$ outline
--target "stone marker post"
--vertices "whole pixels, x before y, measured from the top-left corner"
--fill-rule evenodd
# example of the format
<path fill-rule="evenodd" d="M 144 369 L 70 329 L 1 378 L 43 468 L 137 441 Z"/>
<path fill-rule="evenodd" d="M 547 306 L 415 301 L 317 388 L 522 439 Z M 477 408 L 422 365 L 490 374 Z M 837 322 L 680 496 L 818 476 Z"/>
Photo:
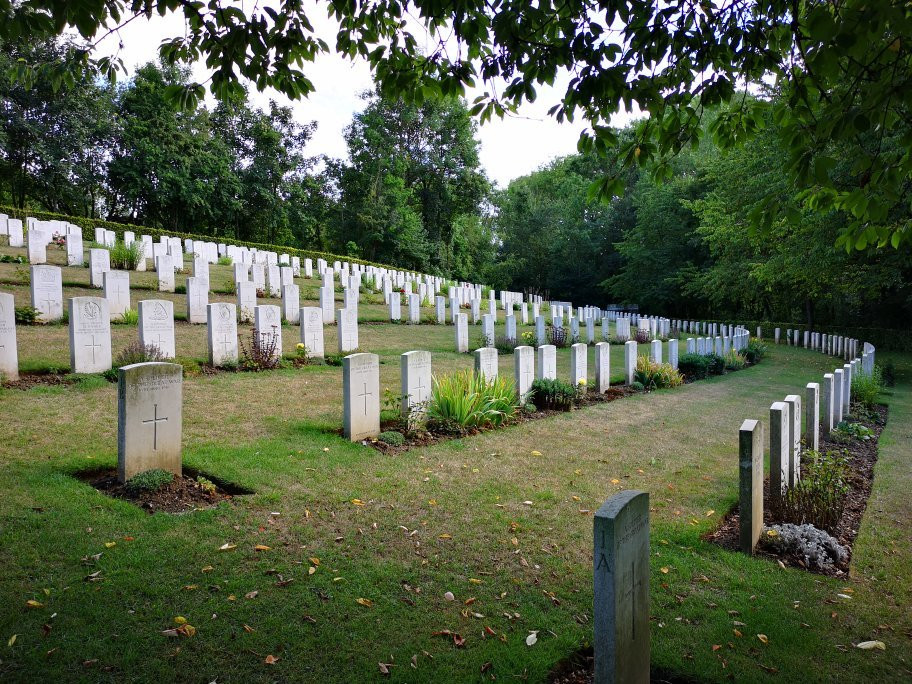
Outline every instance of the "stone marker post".
<path fill-rule="evenodd" d="M 343 358 L 343 421 L 344 435 L 353 442 L 375 437 L 380 434 L 379 356 L 371 353 L 354 353 Z"/>
<path fill-rule="evenodd" d="M 789 433 L 789 409 L 787 404 L 783 402 L 774 402 L 770 408 L 770 495 L 772 500 L 779 500 L 785 492 L 789 482 L 789 456 L 790 452 Z"/>
<path fill-rule="evenodd" d="M 535 351 L 531 346 L 519 346 L 514 349 L 514 368 L 516 387 L 518 396 L 521 403 L 526 403 L 528 393 L 535 378 Z"/>
<path fill-rule="evenodd" d="M 594 604 L 593 608 L 595 679 L 596 684 L 647 684 L 650 680 L 649 567 L 649 495 L 645 492 L 629 490 L 614 495 L 601 506 L 594 516 Z"/>
<path fill-rule="evenodd" d="M 625 343 L 625 376 L 626 384 L 631 385 L 634 380 L 634 375 L 636 367 L 637 357 L 637 342 L 632 340 Z"/>
<path fill-rule="evenodd" d="M 806 387 L 805 408 L 805 417 L 804 436 L 807 450 L 817 451 L 819 447 L 819 405 L 820 385 L 817 383 L 807 383 Z"/>
<path fill-rule="evenodd" d="M 744 420 L 739 430 L 739 507 L 740 547 L 743 552 L 753 554 L 763 526 L 763 499 L 764 457 L 762 424 L 756 420 Z"/>
<path fill-rule="evenodd" d="M 606 342 L 597 342 L 595 345 L 595 357 L 594 361 L 595 367 L 595 377 L 596 391 L 599 393 L 605 393 L 610 387 L 610 345 Z"/>
<path fill-rule="evenodd" d="M 401 354 L 401 414 L 406 417 L 416 410 L 423 411 L 425 403 L 430 399 L 432 379 L 432 362 L 431 353 L 427 351 L 410 351 Z"/>

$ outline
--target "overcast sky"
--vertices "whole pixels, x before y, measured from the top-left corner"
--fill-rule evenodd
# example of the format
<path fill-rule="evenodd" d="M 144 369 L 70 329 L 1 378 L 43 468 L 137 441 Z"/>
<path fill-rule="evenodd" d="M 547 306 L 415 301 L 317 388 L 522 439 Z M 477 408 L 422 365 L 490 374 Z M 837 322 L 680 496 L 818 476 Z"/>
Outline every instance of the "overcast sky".
<path fill-rule="evenodd" d="M 535 103 L 524 105 L 517 116 L 492 121 L 479 128 L 481 162 L 491 179 L 503 187 L 512 179 L 529 173 L 557 157 L 575 153 L 579 133 L 585 127 L 579 122 L 558 124 L 546 111 L 558 102 L 568 76 L 554 88 L 542 87 Z M 372 87 L 370 69 L 364 60 L 351 61 L 331 53 L 317 57 L 315 62 L 303 68 L 317 89 L 307 99 L 292 101 L 274 91 L 259 93 L 251 86 L 251 98 L 259 107 L 266 107 L 270 98 L 293 109 L 296 118 L 302 122 L 317 121 L 318 128 L 308 150 L 312 155 L 324 154 L 334 157 L 347 157 L 342 131 L 352 120 L 352 115 L 365 106 L 358 94 Z M 183 17 L 173 15 L 166 18 L 155 16 L 150 20 L 139 19 L 122 28 L 119 37 L 124 46 L 119 54 L 130 74 L 135 67 L 158 57 L 158 47 L 163 38 L 183 35 Z M 325 9 L 323 5 L 312 9 L 309 14 L 316 31 L 331 47 L 335 41 L 335 26 L 325 15 Z M 99 45 L 97 55 L 118 53 L 118 36 L 114 34 Z M 204 81 L 208 76 L 203 65 L 194 68 L 195 79 Z M 631 118 L 623 116 L 611 123 L 622 125 Z M 469 94 L 469 99 L 482 92 Z"/>

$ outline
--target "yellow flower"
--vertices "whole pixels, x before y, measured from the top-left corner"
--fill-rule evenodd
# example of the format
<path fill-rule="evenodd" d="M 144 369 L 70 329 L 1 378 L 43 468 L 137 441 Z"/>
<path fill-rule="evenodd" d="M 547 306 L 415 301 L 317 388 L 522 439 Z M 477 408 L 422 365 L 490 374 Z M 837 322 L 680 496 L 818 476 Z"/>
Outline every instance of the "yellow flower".
<path fill-rule="evenodd" d="M 302 343 L 297 343 L 296 348 L 299 349 L 304 349 L 305 347 L 306 346 Z"/>
<path fill-rule="evenodd" d="M 586 386 L 587 384 L 587 380 L 583 378 L 582 378 L 578 380 L 578 385 L 582 386 Z"/>

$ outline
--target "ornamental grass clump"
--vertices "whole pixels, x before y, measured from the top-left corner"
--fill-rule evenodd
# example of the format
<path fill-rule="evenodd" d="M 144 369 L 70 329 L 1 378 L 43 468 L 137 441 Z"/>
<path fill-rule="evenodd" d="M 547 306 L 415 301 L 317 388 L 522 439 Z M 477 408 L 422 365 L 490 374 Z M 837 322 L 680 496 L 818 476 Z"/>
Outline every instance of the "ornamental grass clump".
<path fill-rule="evenodd" d="M 697 380 L 704 379 L 708 376 L 710 363 L 708 357 L 694 353 L 686 353 L 681 355 L 678 360 L 678 370 L 686 377 L 692 380 Z"/>
<path fill-rule="evenodd" d="M 683 384 L 683 377 L 680 372 L 667 363 L 656 363 L 652 361 L 645 354 L 638 357 L 634 373 L 634 381 L 643 385 L 644 389 L 651 390 L 677 387 Z"/>
<path fill-rule="evenodd" d="M 564 411 L 569 411 L 580 398 L 580 389 L 558 379 L 541 378 L 533 381 L 529 393 L 529 401 L 539 408 Z"/>
<path fill-rule="evenodd" d="M 154 493 L 172 482 L 174 478 L 173 473 L 160 469 L 151 469 L 139 473 L 127 480 L 124 486 L 126 491 L 133 496 L 137 496 L 144 493 Z"/>
<path fill-rule="evenodd" d="M 875 366 L 871 375 L 867 375 L 864 373 L 859 373 L 852 378 L 852 392 L 855 401 L 861 404 L 865 409 L 870 410 L 873 408 L 879 395 L 884 389 L 883 374 L 880 366 Z"/>
<path fill-rule="evenodd" d="M 481 375 L 466 371 L 434 377 L 430 399 L 427 404 L 426 414 L 429 428 L 441 426 L 449 429 L 456 425 L 462 429 L 493 427 L 501 425 L 516 414 L 519 404 L 514 382 L 510 379 L 501 377 L 489 382 Z"/>
<path fill-rule="evenodd" d="M 109 255 L 111 268 L 119 270 L 135 270 L 136 266 L 143 255 L 143 248 L 141 242 L 135 241 L 128 245 L 121 241 L 117 241 L 111 249 Z"/>
<path fill-rule="evenodd" d="M 751 338 L 747 346 L 743 349 L 739 351 L 739 353 L 747 363 L 753 364 L 757 363 L 762 359 L 766 352 L 767 348 L 762 342 L 755 338 Z"/>
<path fill-rule="evenodd" d="M 773 514 L 776 520 L 797 525 L 809 524 L 834 534 L 843 513 L 846 495 L 849 491 L 848 476 L 848 461 L 843 455 L 833 452 L 822 454 L 812 451 L 804 453 L 805 468 L 802 476 L 794 486 L 789 488 L 778 504 L 773 507 Z"/>

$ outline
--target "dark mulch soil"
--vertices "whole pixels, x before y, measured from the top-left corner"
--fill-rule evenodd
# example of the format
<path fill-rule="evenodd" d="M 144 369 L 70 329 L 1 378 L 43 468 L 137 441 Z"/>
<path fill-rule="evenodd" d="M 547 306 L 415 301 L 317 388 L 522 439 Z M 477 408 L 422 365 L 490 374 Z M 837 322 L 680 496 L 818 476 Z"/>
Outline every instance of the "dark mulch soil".
<path fill-rule="evenodd" d="M 831 569 L 808 568 L 802 557 L 781 554 L 761 543 L 756 550 L 756 555 L 780 561 L 785 565 L 803 568 L 812 572 L 839 577 L 844 576 L 848 573 L 852 550 L 873 484 L 874 469 L 877 459 L 877 442 L 887 419 L 887 406 L 876 406 L 874 419 L 859 420 L 874 432 L 874 437 L 867 441 L 852 439 L 845 443 L 822 437 L 820 444 L 820 452 L 845 452 L 849 466 L 849 491 L 845 499 L 845 509 L 833 536 L 849 551 L 847 562 L 836 564 Z M 737 506 L 724 517 L 719 528 L 704 536 L 705 540 L 716 543 L 729 550 L 739 551 L 739 512 Z M 764 481 L 764 525 L 769 526 L 778 523 L 772 516 L 769 495 L 769 478 Z"/>
<path fill-rule="evenodd" d="M 594 661 L 593 650 L 591 646 L 582 649 L 572 654 L 567 658 L 556 665 L 549 674 L 548 681 L 552 684 L 593 684 L 594 678 Z M 685 677 L 663 670 L 651 668 L 650 681 L 654 684 L 696 684 L 697 680 Z"/>
<path fill-rule="evenodd" d="M 223 501 L 229 501 L 236 495 L 249 494 L 253 492 L 226 483 L 213 481 L 211 477 L 185 468 L 182 477 L 177 477 L 169 484 L 154 492 L 144 492 L 135 496 L 126 490 L 123 484 L 118 483 L 116 469 L 95 470 L 79 473 L 77 477 L 108 496 L 130 501 L 151 514 L 157 512 L 182 513 L 214 507 Z M 216 487 L 214 492 L 207 492 L 197 481 L 197 475 L 202 475 L 214 483 Z"/>
<path fill-rule="evenodd" d="M 381 431 L 395 431 L 403 435 L 405 442 L 401 445 L 391 445 L 377 440 L 364 442 L 385 454 L 393 455 L 418 447 L 424 447 L 454 439 L 458 439 L 505 427 L 549 417 L 566 411 L 538 409 L 532 412 L 521 411 L 507 423 L 499 427 L 475 428 L 458 431 L 446 432 L 423 430 L 410 433 L 401 432 L 403 423 L 398 419 L 383 421 L 381 425 Z M 637 392 L 627 386 L 610 387 L 607 392 L 601 394 L 594 391 L 587 392 L 574 409 L 613 401 Z M 338 434 L 343 433 L 338 429 Z"/>
<path fill-rule="evenodd" d="M 4 382 L 2 386 L 13 389 L 28 390 L 34 387 L 45 386 L 57 386 L 74 384 L 79 379 L 65 374 L 51 373 L 21 373 L 18 381 Z"/>

